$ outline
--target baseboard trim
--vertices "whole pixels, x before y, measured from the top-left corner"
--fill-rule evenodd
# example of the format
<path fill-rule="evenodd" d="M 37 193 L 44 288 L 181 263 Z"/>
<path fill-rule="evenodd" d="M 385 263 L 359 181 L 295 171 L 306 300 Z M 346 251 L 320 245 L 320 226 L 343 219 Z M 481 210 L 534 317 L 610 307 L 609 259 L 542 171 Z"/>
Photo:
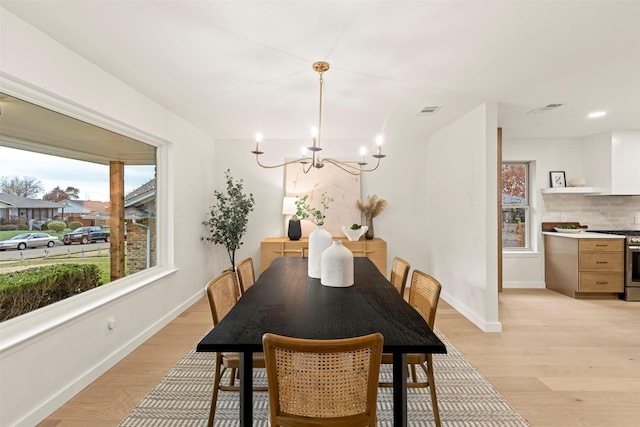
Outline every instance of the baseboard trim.
<path fill-rule="evenodd" d="M 514 289 L 542 289 L 547 287 L 544 281 L 503 281 L 503 289 L 511 288 Z"/>
<path fill-rule="evenodd" d="M 58 393 L 53 396 L 29 414 L 20 420 L 16 425 L 36 425 L 50 415 L 111 368 L 123 359 L 130 353 L 181 314 L 189 307 L 201 299 L 204 294 L 204 290 L 198 292 L 151 325 L 137 336 L 124 345 L 119 349 L 94 366 L 92 369 L 79 376 L 71 383 L 60 389 Z"/>
<path fill-rule="evenodd" d="M 441 298 L 445 301 L 455 309 L 462 315 L 485 332 L 502 332 L 502 326 L 501 322 L 488 322 L 478 316 L 467 307 L 461 302 L 445 292 L 441 293 Z"/>

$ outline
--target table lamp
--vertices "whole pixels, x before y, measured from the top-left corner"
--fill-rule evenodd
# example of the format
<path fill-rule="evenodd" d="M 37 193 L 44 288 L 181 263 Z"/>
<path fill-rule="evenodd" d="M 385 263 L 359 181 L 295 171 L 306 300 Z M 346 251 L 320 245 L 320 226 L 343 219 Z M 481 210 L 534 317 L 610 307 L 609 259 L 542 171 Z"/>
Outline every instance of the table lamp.
<path fill-rule="evenodd" d="M 301 224 L 299 219 L 296 215 L 297 209 L 295 202 L 299 199 L 296 197 L 284 197 L 283 202 L 282 215 L 292 215 L 288 223 L 288 236 L 290 240 L 300 240 L 302 233 L 301 228 Z"/>

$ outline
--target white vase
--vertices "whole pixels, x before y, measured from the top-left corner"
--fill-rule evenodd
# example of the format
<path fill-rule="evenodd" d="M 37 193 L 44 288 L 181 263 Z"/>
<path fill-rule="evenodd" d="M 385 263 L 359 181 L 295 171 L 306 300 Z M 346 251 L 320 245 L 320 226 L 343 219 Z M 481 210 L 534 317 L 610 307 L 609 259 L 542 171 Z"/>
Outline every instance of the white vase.
<path fill-rule="evenodd" d="M 354 260 L 353 253 L 343 245 L 341 241 L 333 241 L 333 244 L 322 253 L 321 266 L 321 284 L 325 286 L 334 287 L 348 287 L 354 285 Z"/>
<path fill-rule="evenodd" d="M 308 260 L 308 276 L 314 278 L 321 278 L 321 260 L 322 252 L 330 246 L 332 241 L 332 237 L 330 233 L 319 224 L 309 235 Z"/>
<path fill-rule="evenodd" d="M 357 241 L 367 232 L 368 228 L 367 226 L 363 226 L 359 229 L 350 229 L 352 228 L 346 226 L 342 226 L 342 231 L 348 239 L 350 241 Z"/>

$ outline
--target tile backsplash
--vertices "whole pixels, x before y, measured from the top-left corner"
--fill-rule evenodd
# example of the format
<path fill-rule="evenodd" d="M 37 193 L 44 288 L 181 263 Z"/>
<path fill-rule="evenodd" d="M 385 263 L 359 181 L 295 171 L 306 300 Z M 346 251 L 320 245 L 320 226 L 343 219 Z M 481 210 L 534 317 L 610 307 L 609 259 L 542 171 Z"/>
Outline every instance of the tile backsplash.
<path fill-rule="evenodd" d="M 582 225 L 587 225 L 589 229 L 630 230 L 640 230 L 640 223 L 636 223 L 636 216 L 640 222 L 640 196 L 587 196 L 580 194 L 542 194 L 541 213 L 541 222 L 558 222 L 563 221 L 578 222 Z"/>

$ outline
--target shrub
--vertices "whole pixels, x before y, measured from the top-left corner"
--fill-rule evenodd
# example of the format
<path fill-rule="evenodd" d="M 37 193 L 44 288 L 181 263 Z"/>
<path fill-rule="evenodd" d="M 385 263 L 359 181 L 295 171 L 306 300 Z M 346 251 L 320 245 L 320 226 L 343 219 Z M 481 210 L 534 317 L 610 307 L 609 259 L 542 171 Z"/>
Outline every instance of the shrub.
<path fill-rule="evenodd" d="M 73 231 L 77 229 L 78 228 L 82 227 L 83 225 L 81 222 L 77 221 L 72 221 L 71 223 L 70 221 L 68 228 Z"/>
<path fill-rule="evenodd" d="M 13 231 L 18 230 L 18 225 L 14 224 L 5 224 L 0 226 L 0 231 Z"/>
<path fill-rule="evenodd" d="M 64 222 L 58 221 L 52 221 L 47 224 L 47 228 L 51 230 L 53 230 L 57 232 L 61 232 L 66 228 L 66 224 Z"/>
<path fill-rule="evenodd" d="M 40 308 L 93 288 L 100 286 L 99 269 L 95 264 L 64 264 L 62 265 L 52 265 L 34 268 L 0 275 L 0 322 Z"/>
<path fill-rule="evenodd" d="M 18 227 L 19 230 L 27 230 L 30 228 L 25 224 L 19 224 Z"/>

